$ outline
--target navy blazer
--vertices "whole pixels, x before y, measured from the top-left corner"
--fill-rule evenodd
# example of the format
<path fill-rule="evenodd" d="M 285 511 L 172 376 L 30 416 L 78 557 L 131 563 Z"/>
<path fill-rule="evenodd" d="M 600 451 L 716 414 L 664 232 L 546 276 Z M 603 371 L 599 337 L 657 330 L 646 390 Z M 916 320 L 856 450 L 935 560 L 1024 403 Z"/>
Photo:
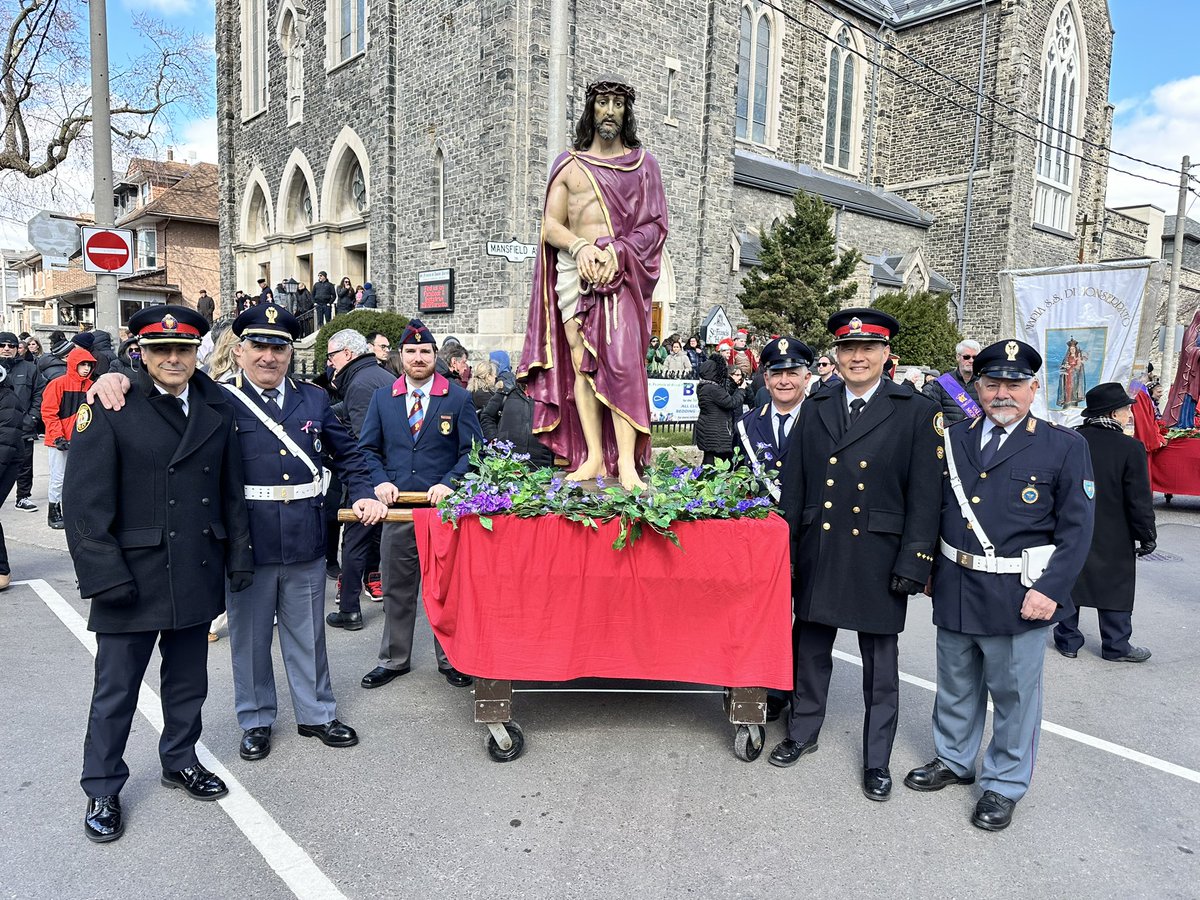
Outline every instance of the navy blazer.
<path fill-rule="evenodd" d="M 334 415 L 326 392 L 316 386 L 288 379 L 283 394 L 283 425 L 287 434 L 319 468 L 323 453 L 330 459 L 340 482 L 348 488 L 350 500 L 375 499 L 367 462 L 348 430 Z M 325 498 L 319 494 L 315 497 L 290 501 L 247 500 L 255 561 L 260 564 L 285 564 L 307 562 L 326 555 Z M 235 413 L 245 481 L 249 485 L 306 485 L 314 480 L 307 465 L 285 448 L 281 441 L 239 400 L 230 397 Z M 267 409 L 259 394 L 241 372 L 235 377 L 232 385 L 265 413 Z"/>
<path fill-rule="evenodd" d="M 987 467 L 980 462 L 983 416 L 953 424 L 949 430 L 956 467 L 965 492 L 998 557 L 1019 558 L 1023 549 L 1054 543 L 1056 549 L 1047 568 L 1034 587 L 1060 605 L 1051 621 L 1058 622 L 1075 611 L 1070 594 L 1086 559 L 1092 541 L 1094 510 L 1093 471 L 1087 443 L 1080 434 L 1029 415 L 1015 427 Z M 1020 613 L 1026 591 L 1018 574 L 992 574 L 970 571 L 938 554 L 933 579 L 933 622 L 937 626 L 968 634 L 989 635 L 1017 634 L 1052 622 L 1022 620 Z M 982 555 L 982 546 L 963 516 L 946 471 L 944 475 L 940 535 L 954 549 Z"/>
<path fill-rule="evenodd" d="M 781 448 L 777 443 L 777 421 L 772 413 L 772 403 L 768 400 L 765 405 L 749 410 L 741 419 L 741 423 L 744 428 L 752 450 L 757 458 L 760 469 L 764 475 L 770 475 L 776 482 L 780 481 L 789 446 L 798 430 L 800 408 L 794 411 L 792 424 Z M 735 426 L 734 449 L 740 451 L 744 457 L 747 451 L 740 434 Z"/>
<path fill-rule="evenodd" d="M 424 492 L 438 483 L 451 487 L 467 473 L 472 444 L 484 442 L 481 426 L 470 394 L 462 387 L 452 384 L 443 375 L 435 375 L 429 387 L 423 425 L 415 440 L 410 430 L 407 409 L 407 380 L 402 376 L 389 388 L 380 388 L 373 395 L 362 427 L 360 445 L 366 455 L 373 485 L 391 482 L 401 491 Z"/>

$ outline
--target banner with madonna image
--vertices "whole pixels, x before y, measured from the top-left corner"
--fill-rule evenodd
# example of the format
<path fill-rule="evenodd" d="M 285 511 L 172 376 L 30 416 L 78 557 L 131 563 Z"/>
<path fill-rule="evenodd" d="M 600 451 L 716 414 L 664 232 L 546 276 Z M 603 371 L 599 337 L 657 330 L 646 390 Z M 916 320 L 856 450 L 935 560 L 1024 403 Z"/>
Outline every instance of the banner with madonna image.
<path fill-rule="evenodd" d="M 1126 386 L 1146 370 L 1164 270 L 1160 261 L 1146 259 L 1001 272 L 1002 337 L 1013 336 L 1037 348 L 1045 364 L 1038 377 L 1039 387 L 1032 408 L 1033 414 L 1070 428 L 1080 423 L 1087 390 L 1103 382 L 1117 382 Z"/>

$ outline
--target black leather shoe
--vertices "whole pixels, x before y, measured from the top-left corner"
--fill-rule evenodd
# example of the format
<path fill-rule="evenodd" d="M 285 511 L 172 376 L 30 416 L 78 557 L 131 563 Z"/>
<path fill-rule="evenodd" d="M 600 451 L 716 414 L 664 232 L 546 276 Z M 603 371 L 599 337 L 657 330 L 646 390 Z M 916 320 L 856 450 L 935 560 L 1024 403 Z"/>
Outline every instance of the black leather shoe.
<path fill-rule="evenodd" d="M 89 798 L 84 823 L 86 837 L 93 842 L 102 843 L 114 841 L 122 836 L 124 829 L 121 807 L 118 795 L 107 795 L 95 798 Z"/>
<path fill-rule="evenodd" d="M 1146 662 L 1152 655 L 1151 651 L 1147 648 L 1135 647 L 1131 647 L 1128 653 L 1118 657 L 1106 658 L 1109 661 L 1137 663 Z"/>
<path fill-rule="evenodd" d="M 228 794 L 228 789 L 222 780 L 198 763 L 179 771 L 173 772 L 163 771 L 161 781 L 164 786 L 183 789 L 192 798 L 205 801 L 215 800 Z"/>
<path fill-rule="evenodd" d="M 1078 657 L 1078 652 L 1061 648 L 1056 645 L 1055 648 L 1058 653 L 1062 656 L 1069 659 L 1074 659 Z"/>
<path fill-rule="evenodd" d="M 940 790 L 949 785 L 969 785 L 975 783 L 975 775 L 963 776 L 958 776 L 939 758 L 935 758 L 933 761 L 910 771 L 904 780 L 904 784 L 911 789 L 922 792 L 931 792 Z"/>
<path fill-rule="evenodd" d="M 786 697 L 779 697 L 769 694 L 766 701 L 767 705 L 766 718 L 767 722 L 777 721 L 790 702 Z"/>
<path fill-rule="evenodd" d="M 361 612 L 344 612 L 338 611 L 327 615 L 326 620 L 327 624 L 336 628 L 341 628 L 347 631 L 357 631 L 363 628 L 363 620 Z"/>
<path fill-rule="evenodd" d="M 300 736 L 317 736 L 326 746 L 337 747 L 349 747 L 358 744 L 358 738 L 354 729 L 336 719 L 321 725 L 308 725 L 300 724 L 296 727 Z"/>
<path fill-rule="evenodd" d="M 270 752 L 271 747 L 270 740 L 271 728 L 267 726 L 250 728 L 246 730 L 240 743 L 239 754 L 242 759 L 251 761 L 265 758 Z"/>
<path fill-rule="evenodd" d="M 328 579 L 335 580 L 339 578 L 341 574 L 341 567 L 335 564 L 327 564 L 326 569 L 326 575 Z"/>
<path fill-rule="evenodd" d="M 463 673 L 452 667 L 446 668 L 439 667 L 438 672 L 442 674 L 450 685 L 456 687 L 464 687 L 473 684 L 473 677 Z"/>
<path fill-rule="evenodd" d="M 769 762 L 778 767 L 789 767 L 795 764 L 801 756 L 814 752 L 819 748 L 815 738 L 802 744 L 790 739 L 785 739 L 774 748 L 769 757 Z"/>
<path fill-rule="evenodd" d="M 973 825 L 979 828 L 990 831 L 999 831 L 1008 827 L 1011 822 L 1016 802 L 992 791 L 986 791 L 977 803 L 971 820 Z"/>
<path fill-rule="evenodd" d="M 887 801 L 890 797 L 893 784 L 889 769 L 885 767 L 866 768 L 864 772 L 862 789 L 865 796 L 869 799 L 875 801 Z"/>
<path fill-rule="evenodd" d="M 374 669 L 362 678 L 361 682 L 361 686 L 368 689 L 375 688 L 382 686 L 397 678 L 406 674 L 410 671 L 410 667 L 405 667 L 401 669 L 389 669 L 381 666 Z"/>

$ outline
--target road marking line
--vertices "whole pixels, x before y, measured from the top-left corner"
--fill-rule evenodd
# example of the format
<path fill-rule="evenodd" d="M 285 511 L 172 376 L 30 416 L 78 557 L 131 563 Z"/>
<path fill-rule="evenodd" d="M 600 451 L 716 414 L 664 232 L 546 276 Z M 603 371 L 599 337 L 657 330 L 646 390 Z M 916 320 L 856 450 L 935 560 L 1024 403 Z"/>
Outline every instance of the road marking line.
<path fill-rule="evenodd" d="M 255 848 L 296 897 L 302 900 L 348 900 L 345 896 L 321 870 L 303 848 L 294 841 L 226 768 L 213 755 L 203 743 L 197 743 L 196 750 L 200 762 L 224 780 L 231 793 L 216 801 Z M 87 630 L 85 621 L 73 607 L 43 579 L 33 579 L 13 583 L 28 585 L 94 657 L 97 649 L 94 634 Z M 159 695 L 143 681 L 139 694 L 138 709 L 160 735 L 164 726 Z"/>
<path fill-rule="evenodd" d="M 1184 779 L 1200 784 L 1200 772 L 1123 746 L 1043 719 L 1041 724 L 1043 730 L 1111 754 Z M 935 693 L 937 689 L 936 683 L 900 671 L 900 680 Z M 862 658 L 834 649 L 833 657 L 857 666 L 862 667 Z M 988 705 L 989 711 L 994 706 L 989 700 Z"/>

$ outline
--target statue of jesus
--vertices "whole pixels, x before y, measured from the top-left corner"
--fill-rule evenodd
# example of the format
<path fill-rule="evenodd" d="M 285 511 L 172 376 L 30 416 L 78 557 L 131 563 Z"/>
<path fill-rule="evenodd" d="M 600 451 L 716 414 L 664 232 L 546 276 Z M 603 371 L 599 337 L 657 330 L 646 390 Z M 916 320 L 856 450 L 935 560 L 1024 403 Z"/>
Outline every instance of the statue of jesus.
<path fill-rule="evenodd" d="M 658 163 L 640 144 L 634 117 L 635 90 L 620 77 L 605 76 L 589 85 L 572 148 L 556 158 L 550 174 L 525 344 L 517 374 L 534 402 L 534 431 L 547 447 L 570 462 L 569 480 L 584 481 L 615 474 L 627 490 L 644 488 L 640 475 L 650 460 L 650 430 L 645 359 L 650 333 L 652 295 L 659 276 L 661 255 L 667 232 L 667 210 Z"/>

